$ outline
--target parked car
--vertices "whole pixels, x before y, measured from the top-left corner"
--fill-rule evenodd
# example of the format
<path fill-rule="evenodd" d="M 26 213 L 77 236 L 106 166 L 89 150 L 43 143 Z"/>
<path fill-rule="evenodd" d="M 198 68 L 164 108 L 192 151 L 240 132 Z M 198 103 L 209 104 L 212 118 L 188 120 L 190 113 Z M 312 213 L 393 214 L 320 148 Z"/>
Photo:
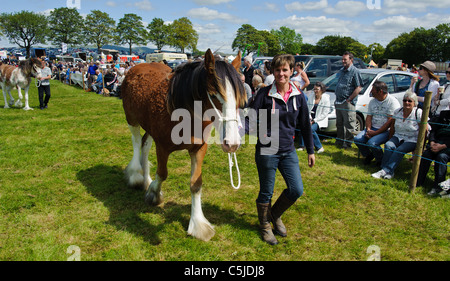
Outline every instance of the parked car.
<path fill-rule="evenodd" d="M 321 82 L 328 77 L 337 72 L 343 67 L 342 62 L 342 56 L 313 55 L 296 55 L 295 58 L 296 63 L 302 60 L 305 64 L 304 72 L 305 71 L 310 81 L 310 84 L 307 88 L 307 90 L 311 90 L 316 82 Z M 360 69 L 366 69 L 366 66 L 362 60 L 358 58 L 354 58 L 353 64 Z"/>
<path fill-rule="evenodd" d="M 404 93 L 410 88 L 411 80 L 416 74 L 408 72 L 382 69 L 362 69 L 360 70 L 363 82 L 363 87 L 358 97 L 356 108 L 357 113 L 356 116 L 357 121 L 356 130 L 361 132 L 365 127 L 365 122 L 367 114 L 368 104 L 373 97 L 371 95 L 372 86 L 375 81 L 380 81 L 385 82 L 388 88 L 388 93 L 396 98 L 402 106 Z M 327 87 L 326 93 L 330 95 L 331 107 L 331 111 L 329 117 L 328 127 L 321 132 L 336 133 L 336 114 L 334 106 L 334 102 L 336 98 L 335 94 L 335 90 L 338 79 L 336 74 L 334 74 L 322 81 Z"/>
<path fill-rule="evenodd" d="M 186 60 L 172 60 L 167 62 L 168 66 L 172 68 L 173 69 L 174 69 L 180 65 L 185 63 L 189 61 Z"/>
<path fill-rule="evenodd" d="M 256 57 L 252 65 L 255 70 L 258 69 L 260 69 L 263 74 L 264 72 L 264 61 L 268 60 L 269 61 L 271 62 L 273 58 L 274 57 Z"/>

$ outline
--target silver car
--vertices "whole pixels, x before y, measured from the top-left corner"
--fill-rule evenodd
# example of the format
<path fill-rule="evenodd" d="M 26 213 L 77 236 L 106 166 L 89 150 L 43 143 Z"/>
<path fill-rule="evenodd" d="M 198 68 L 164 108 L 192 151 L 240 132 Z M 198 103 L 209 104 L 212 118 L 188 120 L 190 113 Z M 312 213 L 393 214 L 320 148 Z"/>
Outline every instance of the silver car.
<path fill-rule="evenodd" d="M 372 98 L 371 93 L 373 83 L 378 80 L 386 83 L 389 94 L 397 98 L 401 105 L 402 103 L 403 97 L 406 91 L 410 88 L 411 79 L 418 74 L 402 71 L 379 69 L 361 69 L 360 71 L 363 82 L 363 88 L 359 94 L 356 106 L 356 117 L 357 121 L 356 130 L 359 132 L 365 128 L 365 120 L 367 115 L 368 105 Z M 332 133 L 336 133 L 336 114 L 334 106 L 335 96 L 335 90 L 338 79 L 335 74 L 322 81 L 327 87 L 326 93 L 330 95 L 331 108 L 330 110 L 328 126 L 326 129 L 321 130 L 321 132 Z"/>

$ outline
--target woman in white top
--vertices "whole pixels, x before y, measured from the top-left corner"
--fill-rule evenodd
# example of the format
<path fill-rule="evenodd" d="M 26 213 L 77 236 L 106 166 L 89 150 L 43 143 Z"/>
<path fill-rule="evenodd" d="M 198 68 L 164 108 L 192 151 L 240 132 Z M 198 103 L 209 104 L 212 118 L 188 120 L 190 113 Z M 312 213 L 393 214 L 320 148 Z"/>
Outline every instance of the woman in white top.
<path fill-rule="evenodd" d="M 271 62 L 267 60 L 264 63 L 264 74 L 266 75 L 265 77 L 264 84 L 268 86 L 273 84 L 274 80 L 275 79 L 271 69 Z"/>
<path fill-rule="evenodd" d="M 444 110 L 450 110 L 450 86 L 449 82 L 444 86 L 444 92 L 445 93 L 436 95 L 435 99 L 434 100 L 434 105 L 435 105 L 432 111 L 432 112 L 435 116 L 439 116 L 440 112 Z M 448 81 L 450 81 L 450 68 L 448 68 L 446 72 L 446 77 Z"/>
<path fill-rule="evenodd" d="M 430 61 L 427 61 L 419 65 L 419 74 L 422 78 L 419 82 L 417 77 L 415 77 L 411 80 L 411 87 L 418 97 L 418 102 L 417 106 L 422 109 L 426 91 L 432 91 L 432 98 L 431 107 L 435 106 L 434 100 L 438 92 L 439 82 L 439 77 L 433 73 L 437 69 L 434 63 Z"/>
<path fill-rule="evenodd" d="M 396 110 L 393 116 L 393 123 L 390 129 L 390 136 L 392 136 L 385 145 L 385 149 L 381 167 L 382 169 L 376 173 L 372 174 L 372 177 L 379 178 L 390 179 L 394 176 L 394 172 L 402 160 L 405 154 L 413 151 L 416 147 L 419 130 L 419 126 L 422 115 L 422 110 L 416 106 L 418 103 L 418 98 L 416 94 L 409 90 L 405 94 L 403 100 L 403 107 Z"/>
<path fill-rule="evenodd" d="M 297 72 L 296 73 L 291 79 L 294 83 L 298 87 L 303 91 L 310 85 L 310 82 L 308 77 L 304 71 L 303 70 L 305 66 L 304 62 L 300 61 L 295 64 L 295 68 L 293 69 Z"/>
<path fill-rule="evenodd" d="M 330 98 L 328 94 L 323 94 L 326 90 L 326 86 L 321 82 L 317 82 L 314 86 L 314 93 L 311 93 L 308 97 L 307 104 L 310 112 L 311 118 L 311 126 L 313 135 L 313 139 L 314 145 L 318 153 L 324 152 L 324 149 L 316 132 L 321 128 L 328 128 L 328 116 L 331 110 Z"/>

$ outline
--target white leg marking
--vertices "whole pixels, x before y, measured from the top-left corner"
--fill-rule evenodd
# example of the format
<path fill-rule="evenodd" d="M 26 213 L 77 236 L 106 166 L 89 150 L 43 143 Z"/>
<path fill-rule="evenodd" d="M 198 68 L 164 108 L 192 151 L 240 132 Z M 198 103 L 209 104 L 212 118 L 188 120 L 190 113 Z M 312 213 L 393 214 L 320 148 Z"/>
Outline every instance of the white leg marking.
<path fill-rule="evenodd" d="M 138 126 L 134 127 L 129 125 L 129 128 L 132 135 L 133 153 L 133 157 L 131 161 L 128 165 L 125 170 L 125 174 L 127 178 L 129 186 L 134 187 L 143 187 L 144 181 L 143 172 L 142 167 L 140 161 L 140 155 L 142 138 L 140 134 L 140 127 Z"/>
<path fill-rule="evenodd" d="M 152 180 L 150 176 L 150 164 L 148 160 L 149 152 L 151 148 L 153 141 L 153 139 L 149 135 L 147 139 L 145 142 L 142 146 L 141 159 L 140 161 L 144 175 L 144 190 L 147 190 Z"/>
<path fill-rule="evenodd" d="M 30 106 L 29 108 L 28 98 L 28 94 L 29 86 L 28 86 L 24 89 L 25 93 L 25 107 L 22 109 L 27 110 L 33 110 Z M 22 98 L 20 93 L 19 96 L 21 98 Z"/>
<path fill-rule="evenodd" d="M 196 238 L 204 241 L 208 241 L 214 236 L 215 232 L 214 228 L 204 216 L 201 205 L 201 190 L 196 193 L 191 193 L 192 204 L 191 207 L 191 216 L 189 225 L 188 230 L 188 234 Z"/>

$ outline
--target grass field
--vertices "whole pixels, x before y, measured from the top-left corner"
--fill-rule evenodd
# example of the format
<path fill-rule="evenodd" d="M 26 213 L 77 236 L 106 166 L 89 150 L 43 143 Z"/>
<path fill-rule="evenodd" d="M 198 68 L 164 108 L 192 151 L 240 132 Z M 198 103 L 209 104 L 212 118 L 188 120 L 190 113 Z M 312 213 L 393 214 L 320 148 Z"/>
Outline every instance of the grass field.
<path fill-rule="evenodd" d="M 382 261 L 411 260 L 450 260 L 450 200 L 428 197 L 425 190 L 418 187 L 414 193 L 407 192 L 412 164 L 404 160 L 391 181 L 374 179 L 369 175 L 379 170 L 374 166 L 363 166 L 356 149 L 342 151 L 334 147 L 333 140 L 324 143 L 325 153 L 316 155 L 316 165 L 313 169 L 307 167 L 305 152 L 298 152 L 300 160 L 305 193 L 282 217 L 288 229 L 288 238 L 279 238 L 280 245 L 270 246 L 259 238 L 255 200 L 259 189 L 257 173 L 254 162 L 254 145 L 246 144 L 237 152 L 242 181 L 241 189 L 234 191 L 230 184 L 227 157 L 217 145 L 210 146 L 204 163 L 203 176 L 203 212 L 215 228 L 216 234 L 210 242 L 199 241 L 187 235 L 191 202 L 189 189 L 190 159 L 185 150 L 172 154 L 169 160 L 169 177 L 163 185 L 165 203 L 157 208 L 145 205 L 143 191 L 128 189 L 123 178 L 123 171 L 132 156 L 131 138 L 119 98 L 105 98 L 52 80 L 52 97 L 47 110 L 38 110 L 37 88 L 31 86 L 30 105 L 36 110 L 4 109 L 3 98 L 0 102 L 0 260 L 43 260 L 64 261 L 79 253 L 80 260 L 233 261 L 308 261 L 339 260 L 364 261 L 370 258 L 372 247 L 378 248 Z M 275 192 L 277 198 L 284 187 L 284 180 L 278 174 Z M 153 145 L 150 157 L 153 178 L 156 164 Z"/>

